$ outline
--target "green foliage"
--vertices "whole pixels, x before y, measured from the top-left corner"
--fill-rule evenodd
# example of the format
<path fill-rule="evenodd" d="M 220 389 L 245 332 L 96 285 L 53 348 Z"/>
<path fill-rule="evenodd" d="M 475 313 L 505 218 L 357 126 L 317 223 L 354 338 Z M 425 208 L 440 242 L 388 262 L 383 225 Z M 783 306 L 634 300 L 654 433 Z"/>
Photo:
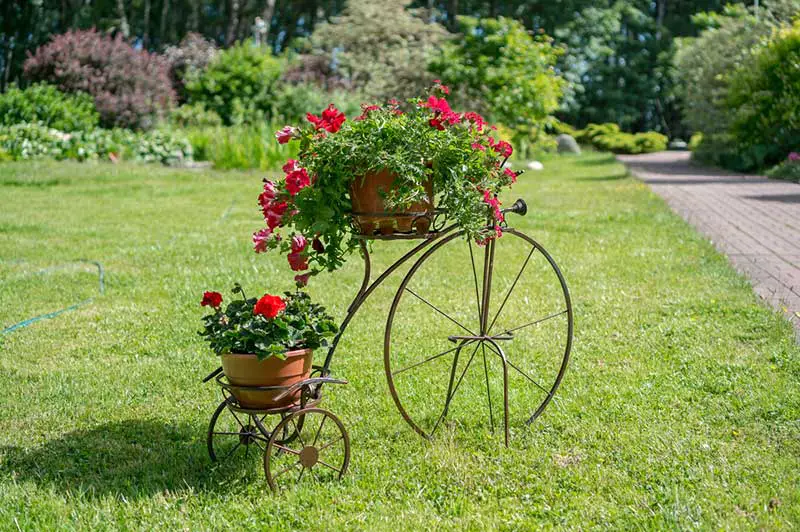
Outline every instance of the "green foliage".
<path fill-rule="evenodd" d="M 23 160 L 43 158 L 84 160 L 111 159 L 127 159 L 145 163 L 156 162 L 166 164 L 172 164 L 192 159 L 191 145 L 183 138 L 175 134 L 157 130 L 144 133 L 137 133 L 129 130 L 119 129 L 110 130 L 100 129 L 67 133 L 39 124 L 18 124 L 10 126 L 0 126 L 0 149 L 14 160 Z"/>
<path fill-rule="evenodd" d="M 0 125 L 11 125 L 29 122 L 34 123 L 39 123 L 48 127 L 67 132 L 95 129 L 99 122 L 99 115 L 94 106 L 93 98 L 85 93 L 66 94 L 59 91 L 56 87 L 42 83 L 32 85 L 23 90 L 16 87 L 11 87 L 4 93 L 0 94 Z"/>
<path fill-rule="evenodd" d="M 622 132 L 606 134 L 598 135 L 592 139 L 593 146 L 600 150 L 609 151 L 613 153 L 634 154 L 648 153 L 665 150 L 667 146 L 668 141 L 667 137 L 659 133 L 655 132 L 638 133 L 634 134 Z"/>
<path fill-rule="evenodd" d="M 446 38 L 447 34 L 443 27 L 436 23 L 423 21 L 414 10 L 407 9 L 408 0 L 349 0 L 342 14 L 317 27 L 310 39 L 311 46 L 317 54 L 322 54 L 335 64 L 337 72 L 368 97 L 381 101 L 393 96 L 402 99 L 419 94 L 428 85 L 433 77 L 426 68 L 429 58 Z"/>
<path fill-rule="evenodd" d="M 800 161 L 796 160 L 787 160 L 767 171 L 767 175 L 773 178 L 786 180 L 800 183 Z"/>
<path fill-rule="evenodd" d="M 269 123 L 258 125 L 244 125 L 224 127 L 198 128 L 187 129 L 185 133 L 192 146 L 195 160 L 212 162 L 216 169 L 252 169 L 270 170 L 279 168 L 287 158 L 296 156 L 298 148 L 296 144 L 280 145 L 275 142 L 274 132 L 279 127 Z"/>
<path fill-rule="evenodd" d="M 361 104 L 369 98 L 358 91 L 351 90 L 337 89 L 330 91 L 324 90 L 312 84 L 302 83 L 297 85 L 283 84 L 277 92 L 274 102 L 272 113 L 274 122 L 289 123 L 298 123 L 304 121 L 309 109 L 322 109 L 332 103 L 348 116 L 355 116 L 359 114 Z"/>
<path fill-rule="evenodd" d="M 283 68 L 283 62 L 272 55 L 269 50 L 255 45 L 248 40 L 217 54 L 204 71 L 191 70 L 187 73 L 186 90 L 190 104 L 202 104 L 208 109 L 217 113 L 227 125 L 259 122 L 269 118 L 277 83 Z"/>
<path fill-rule="evenodd" d="M 170 125 L 181 128 L 194 128 L 217 127 L 222 125 L 222 120 L 218 114 L 214 111 L 206 109 L 204 103 L 196 103 L 194 104 L 187 104 L 174 108 L 171 112 L 169 118 Z"/>
<path fill-rule="evenodd" d="M 446 45 L 441 55 L 432 62 L 431 69 L 439 75 L 443 82 L 452 86 L 456 100 L 465 108 L 475 108 L 492 119 L 516 130 L 521 127 L 527 129 L 526 135 L 531 135 L 530 128 L 543 129 L 547 120 L 558 108 L 564 83 L 553 68 L 560 53 L 559 49 L 552 46 L 552 39 L 542 35 L 532 37 L 520 22 L 509 18 L 479 19 L 468 17 L 459 17 L 459 35 Z"/>
<path fill-rule="evenodd" d="M 615 122 L 626 130 L 639 131 L 650 129 L 675 129 L 675 113 L 672 94 L 673 81 L 671 68 L 672 40 L 651 14 L 651 3 L 622 2 L 593 3 L 575 11 L 568 23 L 556 30 L 554 34 L 559 44 L 565 45 L 566 52 L 559 61 L 559 66 L 568 82 L 561 114 L 565 120 L 580 127 L 588 123 Z"/>
<path fill-rule="evenodd" d="M 732 120 L 730 132 L 741 159 L 741 169 L 753 170 L 773 165 L 784 159 L 788 153 L 800 145 L 800 20 L 793 27 L 777 31 L 767 45 L 757 50 L 750 61 L 741 65 L 731 76 L 726 106 L 730 111 Z"/>
<path fill-rule="evenodd" d="M 219 307 L 212 313 L 203 317 L 204 330 L 200 333 L 210 345 L 213 351 L 218 354 L 234 353 L 255 354 L 260 361 L 273 356 L 284 359 L 283 352 L 298 349 L 316 349 L 327 344 L 326 338 L 331 337 L 337 332 L 338 328 L 331 316 L 327 314 L 325 308 L 313 302 L 308 294 L 303 292 L 286 292 L 284 297 L 285 309 L 271 319 L 254 311 L 258 298 L 247 298 L 238 283 L 232 291 L 241 295 L 241 299 L 237 299 L 228 304 L 224 311 Z"/>

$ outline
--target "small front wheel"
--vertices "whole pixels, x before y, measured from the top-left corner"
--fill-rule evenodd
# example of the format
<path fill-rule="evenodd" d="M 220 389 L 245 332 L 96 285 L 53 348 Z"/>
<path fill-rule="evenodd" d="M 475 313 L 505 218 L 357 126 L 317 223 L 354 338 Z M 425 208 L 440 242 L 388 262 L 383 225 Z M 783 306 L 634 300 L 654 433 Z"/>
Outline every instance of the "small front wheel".
<path fill-rule="evenodd" d="M 264 457 L 264 467 L 266 478 L 271 489 L 275 492 L 294 483 L 298 483 L 305 478 L 320 481 L 331 479 L 341 479 L 348 469 L 350 457 L 350 444 L 348 434 L 340 420 L 332 413 L 321 408 L 314 407 L 296 411 L 286 417 L 277 425 L 268 442 Z M 297 436 L 290 441 L 281 442 L 279 438 L 283 433 L 292 433 Z"/>
<path fill-rule="evenodd" d="M 211 419 L 207 435 L 207 445 L 209 456 L 213 462 L 223 461 L 238 454 L 249 455 L 251 446 L 257 448 L 258 452 L 263 452 L 266 448 L 268 433 L 263 430 L 263 417 L 234 411 L 231 407 L 230 399 L 226 399 L 218 406 Z"/>

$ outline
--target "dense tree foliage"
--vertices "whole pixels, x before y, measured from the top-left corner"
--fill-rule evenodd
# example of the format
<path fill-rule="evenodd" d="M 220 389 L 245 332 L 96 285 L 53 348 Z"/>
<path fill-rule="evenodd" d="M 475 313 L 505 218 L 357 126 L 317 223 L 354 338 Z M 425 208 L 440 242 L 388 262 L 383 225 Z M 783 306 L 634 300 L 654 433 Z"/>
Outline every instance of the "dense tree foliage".
<path fill-rule="evenodd" d="M 354 75 L 364 77 L 365 63 L 379 52 L 403 74 L 417 77 L 397 79 L 395 86 L 416 82 L 427 73 L 419 61 L 420 52 L 435 42 L 436 22 L 453 32 L 458 31 L 458 15 L 482 18 L 503 16 L 519 21 L 527 30 L 555 36 L 555 44 L 567 47 L 558 67 L 573 84 L 560 117 L 581 126 L 589 121 L 615 121 L 632 130 L 656 129 L 673 135 L 681 133 L 680 119 L 673 95 L 674 77 L 670 64 L 676 37 L 696 35 L 700 29 L 690 18 L 697 12 L 720 11 L 726 0 L 565 0 L 557 2 L 542 0 L 415 0 L 410 7 L 420 9 L 414 14 L 402 10 L 404 2 L 353 0 L 155 0 L 7 0 L 0 3 L 0 90 L 20 78 L 25 56 L 52 37 L 69 29 L 97 27 L 99 31 L 117 33 L 137 47 L 157 52 L 177 43 L 189 32 L 195 32 L 223 47 L 252 36 L 275 52 L 295 47 L 296 38 L 311 36 L 322 21 L 328 23 L 315 39 L 326 47 L 337 40 L 349 49 L 341 56 Z M 383 67 L 357 82 L 368 86 L 368 92 L 383 92 L 389 88 L 372 90 L 369 86 L 389 87 L 397 70 Z M 371 52 L 356 44 L 380 45 Z M 786 0 L 781 0 L 786 11 L 794 9 Z M 331 66 L 317 63 L 316 71 Z M 301 70 L 294 73 L 308 77 L 308 72 Z M 426 35 L 424 42 L 417 41 L 419 35 Z M 336 56 L 336 48 L 327 51 Z"/>

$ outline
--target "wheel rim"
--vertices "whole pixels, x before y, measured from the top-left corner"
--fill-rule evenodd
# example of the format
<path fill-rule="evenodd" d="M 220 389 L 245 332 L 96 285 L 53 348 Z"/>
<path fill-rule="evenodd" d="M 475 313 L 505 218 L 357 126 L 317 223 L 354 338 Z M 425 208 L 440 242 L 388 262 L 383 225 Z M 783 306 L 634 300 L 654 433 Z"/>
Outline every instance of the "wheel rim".
<path fill-rule="evenodd" d="M 264 470 L 270 488 L 275 492 L 302 481 L 324 481 L 330 479 L 341 479 L 346 472 L 349 465 L 350 453 L 349 437 L 341 421 L 329 411 L 319 408 L 308 408 L 293 413 L 282 420 L 277 426 L 268 442 L 264 458 Z M 278 436 L 287 427 L 297 437 L 285 443 L 279 443 Z M 298 424 L 298 419 L 304 419 L 303 424 Z"/>
<path fill-rule="evenodd" d="M 513 425 L 519 419 L 529 424 L 539 416 L 552 400 L 566 370 L 572 343 L 573 317 L 570 297 L 563 275 L 547 251 L 531 238 L 513 229 L 505 228 L 502 237 L 482 248 L 466 240 L 463 231 L 447 236 L 432 246 L 412 265 L 400 285 L 390 308 L 384 339 L 385 372 L 393 400 L 404 419 L 421 437 L 432 438 L 446 420 L 464 422 L 453 413 L 456 407 L 465 409 L 466 425 L 472 424 L 481 405 L 473 396 L 482 395 L 483 416 L 492 430 L 499 428 L 507 433 L 505 419 Z M 443 277 L 441 271 L 455 272 Z M 504 381 L 509 387 L 504 395 Z"/>
<path fill-rule="evenodd" d="M 207 446 L 209 455 L 212 461 L 222 462 L 240 455 L 247 457 L 252 454 L 255 456 L 265 451 L 268 440 L 263 424 L 264 416 L 233 411 L 229 402 L 225 400 L 218 406 L 211 419 L 207 435 Z"/>

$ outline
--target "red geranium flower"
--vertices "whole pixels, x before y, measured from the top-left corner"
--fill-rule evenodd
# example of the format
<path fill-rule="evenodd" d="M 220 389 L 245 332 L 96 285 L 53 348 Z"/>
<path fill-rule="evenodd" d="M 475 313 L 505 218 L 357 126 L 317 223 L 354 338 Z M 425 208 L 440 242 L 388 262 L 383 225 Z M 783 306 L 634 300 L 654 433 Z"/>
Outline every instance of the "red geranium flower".
<path fill-rule="evenodd" d="M 339 130 L 346 119 L 345 115 L 334 106 L 334 104 L 330 104 L 322 113 L 320 117 L 307 112 L 307 119 L 314 125 L 317 130 L 323 129 L 331 133 L 335 133 Z"/>
<path fill-rule="evenodd" d="M 471 147 L 476 150 L 484 151 L 485 153 L 486 147 L 481 144 L 477 142 L 471 144 Z"/>
<path fill-rule="evenodd" d="M 201 306 L 210 306 L 216 309 L 218 309 L 221 304 L 223 300 L 222 296 L 219 292 L 209 291 L 205 291 L 201 302 Z"/>
<path fill-rule="evenodd" d="M 254 314 L 259 314 L 269 319 L 271 319 L 284 310 L 286 305 L 281 297 L 267 294 L 258 300 L 254 308 Z"/>
<path fill-rule="evenodd" d="M 492 148 L 498 153 L 506 157 L 510 157 L 512 155 L 513 151 L 511 144 L 505 141 L 499 140 L 496 143 L 493 138 L 489 136 L 489 142 Z"/>
<path fill-rule="evenodd" d="M 464 119 L 472 123 L 478 132 L 482 131 L 486 124 L 486 123 L 482 116 L 475 112 L 466 112 L 463 116 Z"/>
<path fill-rule="evenodd" d="M 433 118 L 429 120 L 429 125 L 439 130 L 444 130 L 445 128 L 441 121 L 437 118 Z"/>

